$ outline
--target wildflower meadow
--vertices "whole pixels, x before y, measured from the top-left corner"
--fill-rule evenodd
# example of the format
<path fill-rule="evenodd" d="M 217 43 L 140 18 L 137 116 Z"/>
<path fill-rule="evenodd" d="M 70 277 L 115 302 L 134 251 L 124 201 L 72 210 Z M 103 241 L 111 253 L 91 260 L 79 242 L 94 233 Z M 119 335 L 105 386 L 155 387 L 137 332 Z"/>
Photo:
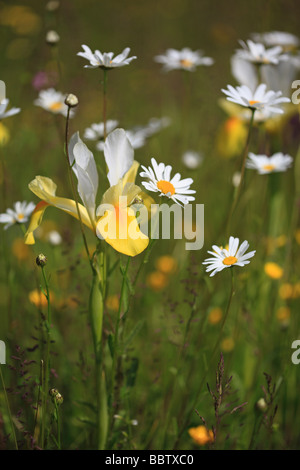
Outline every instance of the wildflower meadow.
<path fill-rule="evenodd" d="M 185 457 L 190 465 L 196 452 L 204 450 L 299 450 L 300 322 L 300 32 L 298 22 L 300 6 L 296 0 L 231 1 L 164 0 L 151 2 L 128 0 L 13 0 L 0 2 L 1 55 L 0 96 L 0 450 L 98 450 L 113 453 L 111 463 L 137 465 L 138 450 Z M 133 461 L 122 461 L 122 451 L 130 451 Z"/>

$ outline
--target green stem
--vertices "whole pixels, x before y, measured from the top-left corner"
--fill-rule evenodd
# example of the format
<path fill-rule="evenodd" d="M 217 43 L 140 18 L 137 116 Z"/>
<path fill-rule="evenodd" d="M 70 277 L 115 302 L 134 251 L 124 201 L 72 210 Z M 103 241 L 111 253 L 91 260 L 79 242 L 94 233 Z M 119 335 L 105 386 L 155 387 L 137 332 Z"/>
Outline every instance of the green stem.
<path fill-rule="evenodd" d="M 105 69 L 103 69 L 103 137 L 105 141 L 107 135 L 107 131 L 106 124 L 107 122 L 107 72 L 109 72 Z"/>
<path fill-rule="evenodd" d="M 249 146 L 252 132 L 254 119 L 255 109 L 251 109 L 252 112 L 250 121 L 249 126 L 248 134 L 243 154 L 241 171 L 240 174 L 240 181 L 237 189 L 235 193 L 234 199 L 230 210 L 229 216 L 227 220 L 226 230 L 226 234 L 229 236 L 228 230 L 229 230 L 232 217 L 238 201 L 241 191 L 244 179 L 245 169 L 246 165 L 246 161 L 248 154 Z"/>
<path fill-rule="evenodd" d="M 106 257 L 105 252 L 101 251 L 101 252 L 96 251 L 93 258 L 93 278 L 89 304 L 90 315 L 95 357 L 96 392 L 97 410 L 97 420 L 96 424 L 97 428 L 97 450 L 104 450 L 107 437 L 108 419 L 105 374 L 103 369 L 102 350 L 102 337 L 103 319 L 104 305 L 106 290 Z"/>
<path fill-rule="evenodd" d="M 0 376 L 3 389 L 4 393 L 5 400 L 9 417 L 10 422 L 12 431 L 13 438 L 16 450 L 18 450 L 18 446 L 16 437 L 14 424 L 12 418 L 9 402 L 7 394 L 3 376 L 2 371 L 1 362 L 0 364 Z"/>

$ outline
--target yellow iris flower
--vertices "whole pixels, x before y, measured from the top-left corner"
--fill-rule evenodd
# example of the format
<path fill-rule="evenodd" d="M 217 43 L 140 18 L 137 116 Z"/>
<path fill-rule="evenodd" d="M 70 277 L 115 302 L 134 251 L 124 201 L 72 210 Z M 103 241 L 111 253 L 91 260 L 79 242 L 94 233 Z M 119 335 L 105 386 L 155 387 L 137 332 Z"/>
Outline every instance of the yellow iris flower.
<path fill-rule="evenodd" d="M 78 133 L 74 134 L 70 140 L 69 147 L 69 153 L 70 163 L 78 181 L 78 193 L 83 203 L 78 205 L 78 209 L 74 200 L 56 196 L 56 185 L 49 177 L 37 176 L 29 185 L 29 189 L 41 199 L 32 214 L 31 220 L 25 238 L 25 244 L 35 244 L 33 232 L 40 224 L 47 206 L 54 206 L 64 211 L 79 220 L 78 211 L 83 224 L 92 230 L 98 238 L 104 239 L 108 243 L 118 252 L 131 256 L 135 256 L 145 250 L 149 243 L 149 239 L 140 228 L 140 222 L 136 216 L 136 211 L 142 206 L 144 216 L 153 200 L 134 184 L 139 164 L 134 159 L 134 151 L 123 129 L 117 129 L 108 135 L 104 147 L 104 155 L 108 171 L 107 176 L 111 187 L 104 193 L 100 206 L 96 209 L 96 198 L 98 187 L 98 175 L 93 155 L 81 140 Z"/>

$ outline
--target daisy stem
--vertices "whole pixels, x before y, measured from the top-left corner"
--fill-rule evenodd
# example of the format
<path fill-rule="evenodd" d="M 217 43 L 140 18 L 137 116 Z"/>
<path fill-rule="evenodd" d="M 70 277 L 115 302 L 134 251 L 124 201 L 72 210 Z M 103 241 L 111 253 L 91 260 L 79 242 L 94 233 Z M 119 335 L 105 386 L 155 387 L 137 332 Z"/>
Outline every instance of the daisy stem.
<path fill-rule="evenodd" d="M 103 135 L 104 141 L 105 141 L 107 134 L 106 124 L 107 118 L 107 70 L 105 69 L 103 69 Z"/>
<path fill-rule="evenodd" d="M 12 418 L 9 402 L 7 394 L 4 380 L 2 372 L 1 361 L 0 363 L 0 377 L 4 393 L 4 396 L 8 413 L 9 417 L 9 419 L 12 431 L 13 438 L 16 450 L 18 450 L 18 446 L 16 437 L 14 424 Z"/>
<path fill-rule="evenodd" d="M 254 119 L 255 109 L 251 109 L 252 112 L 250 121 L 249 126 L 248 134 L 243 154 L 241 171 L 240 172 L 240 181 L 234 197 L 234 198 L 227 221 L 226 232 L 229 237 L 229 231 L 231 220 L 239 198 L 243 184 L 245 171 L 246 161 L 248 153 L 249 145 L 251 137 L 253 126 Z"/>
<path fill-rule="evenodd" d="M 70 111 L 71 109 L 69 105 L 68 107 L 67 116 L 66 120 L 65 137 L 65 152 L 67 160 L 68 169 L 70 182 L 73 195 L 76 206 L 79 221 L 85 249 L 86 251 L 91 268 L 93 269 L 92 263 L 84 230 L 83 224 L 79 207 L 78 199 L 73 176 L 70 159 L 68 147 L 69 133 L 69 129 Z"/>

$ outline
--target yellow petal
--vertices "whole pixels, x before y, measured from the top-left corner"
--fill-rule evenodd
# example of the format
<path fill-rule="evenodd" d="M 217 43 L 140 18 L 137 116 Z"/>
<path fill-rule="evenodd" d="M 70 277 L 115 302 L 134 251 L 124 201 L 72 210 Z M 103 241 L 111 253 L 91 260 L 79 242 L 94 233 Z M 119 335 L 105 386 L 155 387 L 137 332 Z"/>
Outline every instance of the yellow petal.
<path fill-rule="evenodd" d="M 29 189 L 37 196 L 41 199 L 46 202 L 50 205 L 58 208 L 68 213 L 77 219 L 79 219 L 76 203 L 74 200 L 66 198 L 58 197 L 55 195 L 57 186 L 50 178 L 38 176 L 29 184 Z M 92 230 L 93 228 L 88 213 L 86 209 L 82 204 L 78 203 L 78 206 L 82 222 Z"/>
<path fill-rule="evenodd" d="M 146 249 L 149 243 L 149 238 L 140 230 L 133 210 L 127 207 L 125 208 L 117 208 L 116 206 L 115 210 L 108 210 L 99 220 L 97 224 L 96 232 L 99 238 L 101 237 L 117 251 L 129 256 L 136 256 Z"/>
<path fill-rule="evenodd" d="M 42 201 L 38 203 L 36 207 L 32 213 L 28 229 L 24 237 L 24 240 L 25 244 L 31 245 L 35 243 L 35 241 L 33 233 L 40 224 L 42 220 L 43 216 L 44 213 L 49 204 L 44 201 Z"/>

